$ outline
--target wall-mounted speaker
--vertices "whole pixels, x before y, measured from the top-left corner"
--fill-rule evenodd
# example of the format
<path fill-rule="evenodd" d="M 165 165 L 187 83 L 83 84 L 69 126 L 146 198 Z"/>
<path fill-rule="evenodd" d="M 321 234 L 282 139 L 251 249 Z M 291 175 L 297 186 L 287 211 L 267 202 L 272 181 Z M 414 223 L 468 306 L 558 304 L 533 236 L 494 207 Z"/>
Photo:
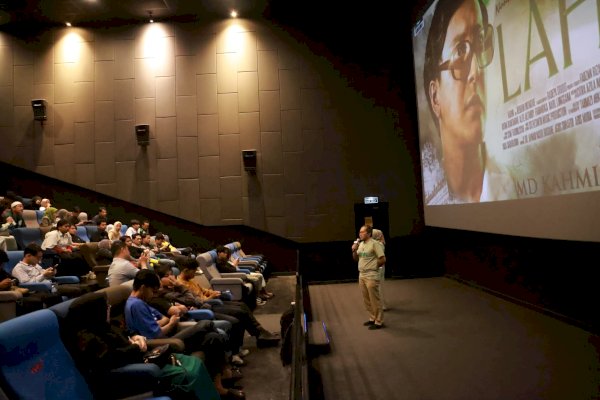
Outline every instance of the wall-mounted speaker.
<path fill-rule="evenodd" d="M 140 146 L 147 146 L 150 144 L 149 129 L 149 125 L 145 124 L 147 125 L 136 125 L 135 127 L 135 131 L 137 143 Z"/>
<path fill-rule="evenodd" d="M 256 150 L 252 149 L 248 149 L 250 150 L 242 150 L 242 158 L 244 167 L 244 171 L 255 172 L 257 168 L 257 154 Z"/>
<path fill-rule="evenodd" d="M 38 121 L 42 121 L 47 120 L 47 115 L 46 111 L 47 105 L 47 101 L 43 99 L 35 99 L 31 101 L 34 116 L 34 120 Z"/>

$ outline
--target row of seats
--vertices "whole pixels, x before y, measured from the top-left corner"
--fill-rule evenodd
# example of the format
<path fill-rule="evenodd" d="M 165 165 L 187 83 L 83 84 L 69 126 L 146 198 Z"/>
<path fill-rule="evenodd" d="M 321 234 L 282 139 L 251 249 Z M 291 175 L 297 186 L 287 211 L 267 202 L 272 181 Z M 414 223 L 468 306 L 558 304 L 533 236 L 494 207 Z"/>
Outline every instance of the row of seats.
<path fill-rule="evenodd" d="M 76 367 L 62 340 L 67 326 L 63 323 L 73 299 L 45 309 L 40 310 L 0 323 L 0 347 L 2 351 L 2 362 L 0 362 L 0 400 L 9 399 L 93 399 L 94 396 L 83 377 Z M 120 398 L 136 395 L 136 398 L 151 398 L 159 383 L 160 368 L 154 364 L 131 364 L 111 371 L 108 378 L 115 397 Z M 131 293 L 131 283 L 100 290 L 107 295 L 108 302 L 111 306 L 111 313 L 123 311 L 125 302 Z M 167 339 L 177 351 L 181 351 L 184 344 L 176 339 Z M 160 339 L 157 344 L 164 343 L 165 339 Z M 168 400 L 168 396 L 159 399 Z"/>
<path fill-rule="evenodd" d="M 14 237 L 19 249 L 23 250 L 28 243 L 35 243 L 41 245 L 47 232 L 51 230 L 51 228 L 38 227 L 36 228 L 24 227 L 26 228 L 17 228 L 12 230 L 11 232 Z M 77 227 L 77 235 L 86 242 L 90 242 L 90 238 L 96 233 L 98 229 L 96 225 L 81 225 Z M 121 234 L 124 235 L 128 227 L 127 225 L 123 225 L 121 229 Z"/>

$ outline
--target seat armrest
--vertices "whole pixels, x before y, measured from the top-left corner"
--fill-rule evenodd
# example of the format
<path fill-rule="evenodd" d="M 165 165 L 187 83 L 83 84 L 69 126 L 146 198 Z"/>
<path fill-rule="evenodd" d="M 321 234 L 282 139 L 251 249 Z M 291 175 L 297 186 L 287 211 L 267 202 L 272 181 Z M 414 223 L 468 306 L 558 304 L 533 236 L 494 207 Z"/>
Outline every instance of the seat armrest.
<path fill-rule="evenodd" d="M 40 292 L 51 292 L 52 290 L 52 284 L 49 280 L 44 282 L 39 282 L 23 283 L 19 283 L 19 287 L 27 288 L 31 291 Z"/>
<path fill-rule="evenodd" d="M 93 267 L 93 272 L 96 273 L 101 272 L 107 273 L 110 266 L 111 265 L 98 265 Z"/>
<path fill-rule="evenodd" d="M 214 313 L 213 311 L 205 309 L 200 309 L 196 310 L 192 310 L 188 311 L 187 315 L 192 319 L 197 321 L 202 320 L 212 320 L 215 318 Z"/>
<path fill-rule="evenodd" d="M 22 298 L 22 294 L 18 291 L 11 290 L 7 291 L 0 291 L 0 302 L 14 302 L 19 300 Z"/>
<path fill-rule="evenodd" d="M 55 281 L 60 284 L 73 284 L 80 283 L 80 279 L 78 277 L 74 276 L 61 276 L 53 278 Z"/>
<path fill-rule="evenodd" d="M 236 272 L 234 273 L 221 273 L 221 278 L 219 279 L 233 278 L 237 278 L 242 280 L 246 280 L 247 278 L 246 274 L 243 272 Z"/>

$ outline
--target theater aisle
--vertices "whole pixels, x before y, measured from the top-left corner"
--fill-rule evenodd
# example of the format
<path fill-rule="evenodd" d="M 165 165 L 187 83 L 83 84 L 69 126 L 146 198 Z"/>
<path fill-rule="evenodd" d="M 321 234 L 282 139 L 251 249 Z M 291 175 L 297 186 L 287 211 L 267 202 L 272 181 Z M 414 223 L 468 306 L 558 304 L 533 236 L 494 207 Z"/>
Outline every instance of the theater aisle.
<path fill-rule="evenodd" d="M 280 358 L 280 346 L 260 349 L 256 348 L 256 340 L 246 334 L 244 345 L 251 352 L 245 359 L 247 365 L 242 367 L 244 378 L 240 381 L 246 394 L 246 398 L 250 400 L 289 400 L 290 370 L 289 366 L 283 367 Z M 295 295 L 296 275 L 278 275 L 270 278 L 267 284 L 267 289 L 276 295 L 263 306 L 258 306 L 254 311 L 255 316 L 267 330 L 280 332 L 280 318 L 282 313 L 287 310 Z"/>

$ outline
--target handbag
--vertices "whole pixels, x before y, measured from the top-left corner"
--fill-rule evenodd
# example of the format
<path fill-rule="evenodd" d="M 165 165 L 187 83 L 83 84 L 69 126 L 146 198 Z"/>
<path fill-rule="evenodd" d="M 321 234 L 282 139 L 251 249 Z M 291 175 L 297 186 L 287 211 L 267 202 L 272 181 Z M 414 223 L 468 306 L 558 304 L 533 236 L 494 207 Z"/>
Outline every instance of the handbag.
<path fill-rule="evenodd" d="M 171 352 L 169 344 L 165 344 L 156 347 L 148 351 L 143 355 L 144 363 L 152 363 L 157 365 L 161 368 L 166 365 L 171 361 Z"/>

